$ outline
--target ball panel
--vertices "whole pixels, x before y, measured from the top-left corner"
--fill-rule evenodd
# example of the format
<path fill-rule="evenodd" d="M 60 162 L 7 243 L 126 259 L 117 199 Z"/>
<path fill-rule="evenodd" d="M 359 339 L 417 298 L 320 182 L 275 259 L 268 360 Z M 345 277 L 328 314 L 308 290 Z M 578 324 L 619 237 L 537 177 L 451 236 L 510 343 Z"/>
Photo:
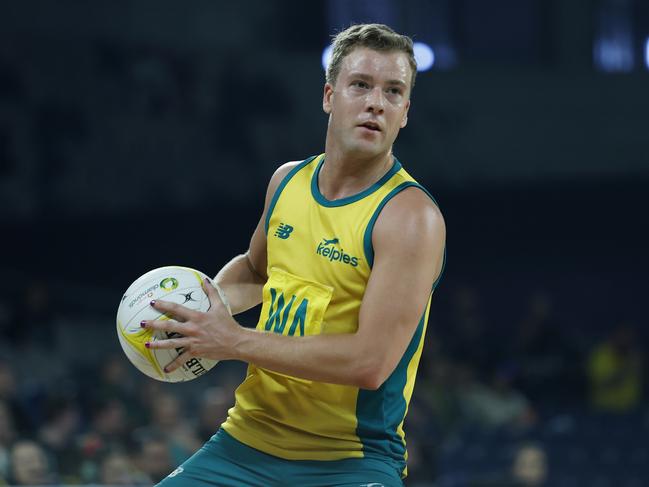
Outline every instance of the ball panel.
<path fill-rule="evenodd" d="M 143 373 L 152 378 L 159 380 L 163 380 L 162 376 L 156 370 L 154 366 L 154 362 L 148 359 L 136 350 L 120 331 L 118 334 L 119 341 L 125 354 L 131 363 Z"/>
<path fill-rule="evenodd" d="M 163 377 L 163 371 L 151 350 L 145 347 L 144 343 L 152 341 L 153 337 L 153 331 L 149 329 L 144 329 L 140 327 L 136 332 L 126 332 L 122 327 L 118 325 L 118 329 L 120 333 L 120 338 L 124 340 L 129 346 L 131 351 L 133 351 L 138 358 L 138 364 L 142 360 L 151 365 L 158 377 Z M 130 355 L 129 358 L 133 358 Z"/>

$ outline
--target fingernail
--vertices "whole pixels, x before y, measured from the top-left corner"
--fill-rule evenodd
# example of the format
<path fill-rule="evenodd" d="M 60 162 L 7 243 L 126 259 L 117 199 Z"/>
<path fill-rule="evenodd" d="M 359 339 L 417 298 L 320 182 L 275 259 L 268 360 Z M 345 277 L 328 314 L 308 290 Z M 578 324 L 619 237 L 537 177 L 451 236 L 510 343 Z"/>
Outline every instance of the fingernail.
<path fill-rule="evenodd" d="M 144 344 L 147 349 L 150 348 L 150 342 L 145 342 L 145 344 Z"/>
<path fill-rule="evenodd" d="M 143 320 L 140 322 L 140 326 L 143 328 L 147 327 L 146 326 L 146 322 L 147 321 Z"/>
<path fill-rule="evenodd" d="M 163 369 L 164 372 L 167 373 L 169 372 L 168 367 L 165 366 Z"/>
<path fill-rule="evenodd" d="M 207 284 L 211 284 L 211 283 L 210 279 L 206 277 L 205 279 L 204 279 Z"/>
<path fill-rule="evenodd" d="M 153 306 L 155 306 L 156 302 L 156 300 L 152 300 L 151 302 L 150 300 L 150 305 Z"/>

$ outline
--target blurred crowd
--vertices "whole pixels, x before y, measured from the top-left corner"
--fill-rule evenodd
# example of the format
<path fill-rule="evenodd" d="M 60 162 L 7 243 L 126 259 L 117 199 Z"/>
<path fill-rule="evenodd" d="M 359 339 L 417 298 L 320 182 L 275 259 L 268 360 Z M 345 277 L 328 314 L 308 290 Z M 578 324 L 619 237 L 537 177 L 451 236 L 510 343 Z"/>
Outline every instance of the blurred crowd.
<path fill-rule="evenodd" d="M 102 366 L 90 376 L 86 370 L 73 388 L 60 388 L 61 384 L 43 384 L 36 390 L 24 391 L 17 382 L 12 364 L 6 361 L 0 362 L 0 482 L 13 485 L 35 485 L 92 483 L 110 485 L 149 485 L 162 479 L 208 440 L 225 418 L 233 396 L 233 385 L 209 386 L 196 397 L 189 399 L 170 392 L 167 385 L 134 376 L 131 366 L 122 356 L 106 357 Z"/>
<path fill-rule="evenodd" d="M 503 317 L 489 313 L 479 289 L 459 285 L 432 319 L 414 396 L 406 422 L 410 456 L 411 480 L 425 484 L 447 470 L 441 450 L 461 438 L 465 449 L 483 444 L 501 449 L 508 460 L 504 463 L 483 469 L 477 477 L 447 485 L 539 487 L 558 484 L 549 483 L 550 465 L 548 448 L 539 441 L 551 429 L 562 429 L 565 441 L 573 441 L 566 433 L 584 418 L 596 418 L 585 435 L 597 436 L 596 423 L 619 417 L 635 423 L 627 433 L 640 437 L 647 421 L 646 384 L 646 335 L 634 322 L 622 320 L 598 327 L 568 322 L 548 291 L 531 291 L 518 319 L 508 325 L 494 321 Z M 579 431 L 576 439 L 578 444 L 590 441 Z M 578 480 L 575 485 L 591 485 Z M 470 470 L 467 464 L 459 470 Z"/>
<path fill-rule="evenodd" d="M 92 360 L 64 356 L 60 327 L 80 327 L 73 317 L 54 321 L 48 286 L 39 280 L 26 288 L 21 300 L 22 320 L 0 320 L 5 343 L 4 356 L 0 361 L 0 483 L 15 485 L 80 484 L 149 485 L 162 479 L 213 435 L 233 402 L 234 390 L 244 374 L 244 364 L 223 363 L 207 375 L 187 384 L 162 384 L 138 373 L 121 352 L 116 339 L 98 348 Z M 478 289 L 460 286 L 444 290 L 446 296 L 435 303 L 415 391 L 405 427 L 409 449 L 409 485 L 432 485 L 444 466 L 440 459 L 442 449 L 467 431 L 506 431 L 523 433 L 538 427 L 549 411 L 594 412 L 620 416 L 643 409 L 646 369 L 644 341 L 632 323 L 623 322 L 604 328 L 600 338 L 595 334 L 581 336 L 575 329 L 562 327 L 561 315 L 548 292 L 531 293 L 519 321 L 509 328 L 493 324 Z M 464 485 L 545 486 L 549 464 L 543 444 L 526 440 L 517 445 L 508 469 Z M 21 359 L 27 349 L 42 355 L 42 365 L 31 367 Z M 94 336 L 102 336 L 99 327 L 113 330 L 110 316 L 94 323 Z M 2 303 L 6 317 L 12 318 L 7 301 Z M 85 349 L 95 346 L 90 342 L 74 344 Z"/>

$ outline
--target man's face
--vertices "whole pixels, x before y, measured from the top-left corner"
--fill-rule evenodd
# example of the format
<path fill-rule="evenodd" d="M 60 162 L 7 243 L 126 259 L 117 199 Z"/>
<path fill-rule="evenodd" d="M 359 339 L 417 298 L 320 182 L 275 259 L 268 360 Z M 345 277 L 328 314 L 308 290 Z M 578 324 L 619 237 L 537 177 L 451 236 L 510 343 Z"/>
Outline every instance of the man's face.
<path fill-rule="evenodd" d="M 50 481 L 47 462 L 45 455 L 41 448 L 35 443 L 26 441 L 18 444 L 14 447 L 12 455 L 12 466 L 15 479 L 17 483 L 21 485 L 37 484 L 46 484 Z"/>
<path fill-rule="evenodd" d="M 152 477 L 153 481 L 160 482 L 173 468 L 173 462 L 171 458 L 168 446 L 163 440 L 154 439 L 148 441 L 144 444 L 140 453 L 138 467 L 147 474 Z"/>
<path fill-rule="evenodd" d="M 410 84 L 412 75 L 407 55 L 399 51 L 382 52 L 366 48 L 356 48 L 343 59 L 335 85 L 325 84 L 323 100 L 323 110 L 330 115 L 328 133 L 344 152 L 367 157 L 375 156 L 389 151 L 401 128 L 405 127 L 410 103 Z"/>

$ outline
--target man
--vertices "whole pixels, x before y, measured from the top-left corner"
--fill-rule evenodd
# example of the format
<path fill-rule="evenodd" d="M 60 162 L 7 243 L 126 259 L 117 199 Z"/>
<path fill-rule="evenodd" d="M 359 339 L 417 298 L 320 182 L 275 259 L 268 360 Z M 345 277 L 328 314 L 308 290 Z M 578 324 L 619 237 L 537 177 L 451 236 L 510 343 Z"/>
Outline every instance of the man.
<path fill-rule="evenodd" d="M 56 475 L 51 469 L 45 452 L 41 445 L 36 442 L 29 440 L 19 440 L 11 447 L 10 461 L 11 483 L 17 485 L 47 485 L 54 484 L 56 480 Z"/>
<path fill-rule="evenodd" d="M 403 424 L 423 344 L 431 294 L 443 269 L 445 228 L 440 211 L 431 196 L 408 175 L 391 153 L 398 131 L 406 125 L 416 67 L 410 39 L 381 24 L 354 25 L 336 36 L 323 96 L 323 108 L 329 118 L 324 154 L 278 168 L 269 184 L 264 211 L 246 253 L 233 259 L 215 276 L 216 287 L 207 281 L 204 286 L 212 304 L 208 313 L 195 312 L 171 303 L 159 301 L 151 304 L 178 321 L 146 321 L 141 326 L 180 333 L 185 337 L 152 342 L 150 348 L 183 348 L 184 352 L 166 368 L 173 370 L 193 356 L 248 361 L 248 375 L 236 392 L 236 403 L 220 430 L 205 446 L 159 485 L 164 486 L 398 486 L 406 473 L 406 453 Z M 260 319 L 255 330 L 243 328 L 230 316 L 223 297 L 234 315 L 263 302 Z"/>

